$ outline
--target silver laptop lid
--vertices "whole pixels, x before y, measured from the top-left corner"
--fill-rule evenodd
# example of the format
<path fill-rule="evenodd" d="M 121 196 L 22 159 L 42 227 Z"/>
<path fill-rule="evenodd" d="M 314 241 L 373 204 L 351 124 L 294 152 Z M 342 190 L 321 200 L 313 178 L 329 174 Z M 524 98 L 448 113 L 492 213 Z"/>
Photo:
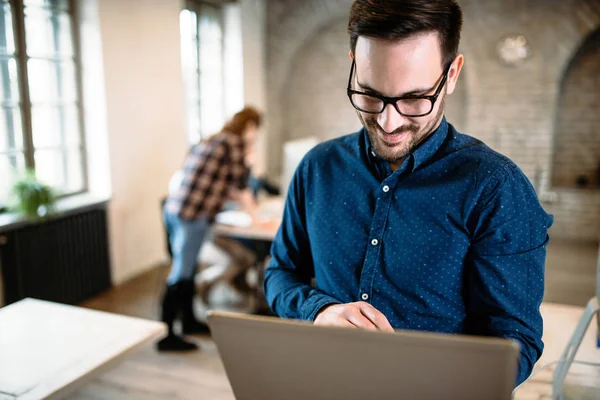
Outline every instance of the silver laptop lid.
<path fill-rule="evenodd" d="M 351 400 L 392 399 L 429 400 L 433 399 L 488 400 L 509 400 L 515 384 L 519 353 L 519 343 L 505 339 L 477 337 L 407 331 L 387 333 L 356 329 L 321 327 L 305 322 L 211 311 L 207 319 L 237 400 L 325 400 L 338 399 Z"/>

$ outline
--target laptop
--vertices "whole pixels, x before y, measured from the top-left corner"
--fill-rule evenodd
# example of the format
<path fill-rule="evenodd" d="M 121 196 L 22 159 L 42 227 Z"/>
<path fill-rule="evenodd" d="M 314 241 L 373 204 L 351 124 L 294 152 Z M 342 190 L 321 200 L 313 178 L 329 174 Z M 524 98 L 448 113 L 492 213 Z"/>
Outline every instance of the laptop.
<path fill-rule="evenodd" d="M 467 336 L 411 331 L 399 331 L 388 333 L 354 329 L 316 326 L 308 322 L 222 312 L 209 312 L 208 322 L 234 393 L 237 400 L 393 400 L 403 399 L 414 400 L 509 400 L 515 384 L 519 355 L 519 344 L 507 339 Z"/>

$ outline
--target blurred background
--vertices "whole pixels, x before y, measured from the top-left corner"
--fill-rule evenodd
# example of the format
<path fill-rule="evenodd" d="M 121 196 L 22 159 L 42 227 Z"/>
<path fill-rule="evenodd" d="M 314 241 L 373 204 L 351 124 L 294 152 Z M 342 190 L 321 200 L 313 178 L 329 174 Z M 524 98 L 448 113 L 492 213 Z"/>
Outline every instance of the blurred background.
<path fill-rule="evenodd" d="M 182 164 L 190 145 L 218 131 L 225 121 L 246 104 L 264 111 L 267 120 L 260 132 L 254 171 L 286 186 L 284 147 L 290 141 L 309 138 L 325 140 L 353 132 L 362 127 L 345 94 L 350 64 L 346 27 L 351 0 L 0 0 L 0 221 L 0 306 L 29 296 L 81 305 L 108 289 L 135 282 L 122 292 L 152 300 L 168 259 L 159 203 L 166 195 L 170 177 Z M 555 217 L 547 263 L 546 302 L 583 306 L 594 295 L 600 223 L 600 2 L 596 0 L 459 0 L 465 19 L 460 50 L 467 59 L 457 89 L 447 102 L 447 118 L 459 131 L 478 138 L 515 161 L 528 176 L 545 209 Z M 9 210 L 12 188 L 28 169 L 35 170 L 39 180 L 54 189 L 67 223 L 36 230 L 37 223 L 25 222 Z M 146 304 L 131 306 L 111 298 L 97 301 L 114 311 L 153 317 L 155 309 Z"/>
<path fill-rule="evenodd" d="M 120 283 L 160 263 L 165 258 L 159 206 L 171 175 L 180 165 L 189 145 L 217 131 L 231 114 L 249 103 L 265 112 L 268 122 L 261 132 L 256 169 L 277 181 L 283 168 L 283 143 L 308 136 L 324 140 L 354 131 L 361 126 L 345 94 L 349 64 L 346 25 L 351 0 L 259 0 L 182 2 L 175 0 L 0 0 L 0 61 L 3 104 L 0 117 L 0 204 L 6 204 L 12 183 L 27 167 L 35 169 L 39 178 L 65 196 L 84 193 L 110 198 L 110 242 L 113 283 Z M 600 117 L 600 4 L 593 0 L 461 1 L 465 19 L 461 48 L 467 60 L 457 90 L 448 101 L 447 119 L 460 131 L 479 138 L 514 161 L 526 172 L 548 212 L 555 216 L 552 238 L 590 252 L 588 263 L 595 261 L 595 244 L 600 236 L 600 149 L 597 130 Z M 581 268 L 567 256 L 561 268 Z"/>

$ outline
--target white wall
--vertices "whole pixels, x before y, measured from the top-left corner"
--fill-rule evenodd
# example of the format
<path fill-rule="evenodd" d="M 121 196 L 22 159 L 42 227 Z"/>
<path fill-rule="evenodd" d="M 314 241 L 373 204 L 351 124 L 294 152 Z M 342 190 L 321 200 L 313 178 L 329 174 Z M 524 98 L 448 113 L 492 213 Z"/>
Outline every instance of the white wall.
<path fill-rule="evenodd" d="M 86 0 L 79 3 L 80 38 L 82 43 L 81 50 L 81 69 L 83 86 L 84 124 L 88 185 L 88 189 L 93 195 L 104 198 L 109 198 L 111 193 L 109 144 L 107 131 L 106 110 L 106 97 L 104 75 L 101 33 L 99 29 L 98 9 L 96 0 Z"/>
<path fill-rule="evenodd" d="M 166 260 L 164 235 L 159 204 L 166 191 L 171 174 L 182 165 L 188 146 L 185 129 L 184 89 L 181 67 L 179 20 L 182 3 L 177 0 L 80 0 L 85 114 L 91 193 L 102 196 L 110 196 L 109 228 L 113 283 L 118 284 Z M 236 5 L 226 7 L 225 15 L 228 73 L 227 92 L 230 98 L 237 96 L 240 102 L 228 101 L 228 116 L 245 104 L 253 105 L 266 112 L 265 76 L 266 14 L 265 0 L 243 0 Z M 259 164 L 263 165 L 265 139 L 263 134 L 259 148 Z M 242 46 L 236 46 L 235 41 L 242 38 Z M 243 57 L 243 76 L 239 66 Z"/>
<path fill-rule="evenodd" d="M 107 126 L 110 160 L 110 177 L 112 193 L 109 221 L 113 282 L 119 283 L 165 260 L 165 245 L 159 201 L 166 194 L 170 174 L 181 166 L 187 149 L 184 116 L 183 85 L 180 57 L 179 14 L 182 7 L 178 0 L 98 0 L 98 18 L 101 36 L 106 99 Z"/>

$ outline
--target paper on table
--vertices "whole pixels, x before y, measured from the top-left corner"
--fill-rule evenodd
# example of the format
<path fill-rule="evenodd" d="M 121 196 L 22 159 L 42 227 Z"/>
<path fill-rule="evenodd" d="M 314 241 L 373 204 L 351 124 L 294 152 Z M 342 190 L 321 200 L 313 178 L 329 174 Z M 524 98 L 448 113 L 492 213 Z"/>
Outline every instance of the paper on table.
<path fill-rule="evenodd" d="M 250 227 L 252 224 L 252 217 L 247 213 L 242 211 L 234 210 L 229 210 L 218 213 L 215 218 L 216 222 L 221 224 L 234 226 L 241 227 Z"/>

